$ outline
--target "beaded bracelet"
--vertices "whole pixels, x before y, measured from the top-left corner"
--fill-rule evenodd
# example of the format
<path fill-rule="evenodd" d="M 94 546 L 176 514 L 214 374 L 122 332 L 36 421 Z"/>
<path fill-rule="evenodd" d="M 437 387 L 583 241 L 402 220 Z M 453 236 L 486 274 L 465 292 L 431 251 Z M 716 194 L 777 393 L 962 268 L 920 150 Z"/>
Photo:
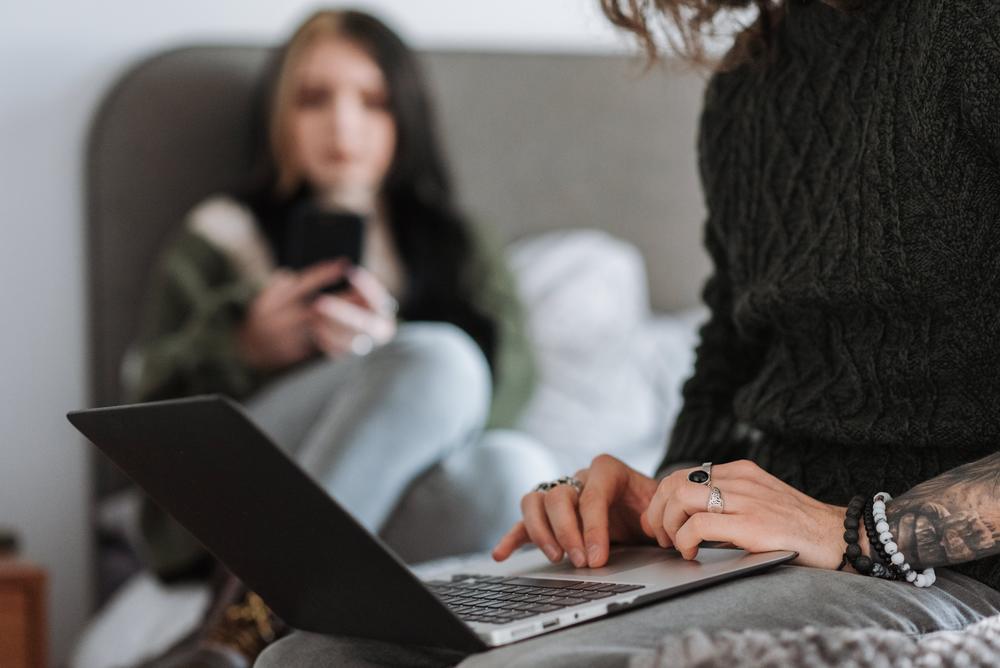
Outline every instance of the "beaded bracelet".
<path fill-rule="evenodd" d="M 859 543 L 859 522 L 865 503 L 864 497 L 860 495 L 855 495 L 848 505 L 844 522 L 845 531 L 843 535 L 846 547 L 841 563 L 837 570 L 841 570 L 848 562 L 859 574 L 866 575 L 870 574 L 873 564 L 872 560 L 867 556 L 863 555 Z"/>
<path fill-rule="evenodd" d="M 899 580 L 904 578 L 891 562 L 890 557 L 885 551 L 884 545 L 879 539 L 876 531 L 872 508 L 874 503 L 869 499 L 865 506 L 863 522 L 869 541 L 870 555 L 874 561 L 871 575 L 888 580 Z"/>
<path fill-rule="evenodd" d="M 932 586 L 936 580 L 936 575 L 933 568 L 928 568 L 919 573 L 911 568 L 895 542 L 888 525 L 886 513 L 886 503 L 892 499 L 891 495 L 886 492 L 879 492 L 872 497 L 872 512 L 878 539 L 882 543 L 885 553 L 890 557 L 890 562 L 905 579 L 916 586 L 922 588 Z"/>

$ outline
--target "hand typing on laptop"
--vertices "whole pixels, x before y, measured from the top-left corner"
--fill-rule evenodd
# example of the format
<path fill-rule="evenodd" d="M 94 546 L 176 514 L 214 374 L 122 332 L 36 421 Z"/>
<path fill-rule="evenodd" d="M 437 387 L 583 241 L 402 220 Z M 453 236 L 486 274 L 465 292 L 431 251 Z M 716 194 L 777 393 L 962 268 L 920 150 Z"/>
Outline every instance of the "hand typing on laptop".
<path fill-rule="evenodd" d="M 843 552 L 842 531 L 845 508 L 817 501 L 779 480 L 748 460 L 676 471 L 658 482 L 609 455 L 602 455 L 574 476 L 582 485 L 580 492 L 571 484 L 557 485 L 546 491 L 533 491 L 524 496 L 521 503 L 523 518 L 500 541 L 492 552 L 494 559 L 502 561 L 521 545 L 534 542 L 552 562 L 559 562 L 566 554 L 576 567 L 603 567 L 608 561 L 610 543 L 639 543 L 655 541 L 663 548 L 675 547 L 685 559 L 694 560 L 703 541 L 725 541 L 751 552 L 790 550 L 798 552 L 797 565 L 834 569 L 840 564 Z M 867 539 L 861 535 L 862 549 L 867 553 Z"/>
<path fill-rule="evenodd" d="M 644 513 L 657 490 L 657 481 L 635 470 L 610 455 L 601 455 L 594 459 L 590 467 L 577 472 L 574 477 L 583 484 L 583 491 L 579 493 L 571 485 L 559 485 L 545 492 L 534 491 L 523 496 L 521 504 L 523 518 L 500 541 L 492 552 L 494 559 L 503 561 L 520 546 L 529 543 L 537 545 L 552 562 L 559 562 L 566 553 L 576 567 L 601 567 L 607 563 L 611 541 L 618 543 L 633 543 L 650 542 L 653 533 L 647 524 Z"/>

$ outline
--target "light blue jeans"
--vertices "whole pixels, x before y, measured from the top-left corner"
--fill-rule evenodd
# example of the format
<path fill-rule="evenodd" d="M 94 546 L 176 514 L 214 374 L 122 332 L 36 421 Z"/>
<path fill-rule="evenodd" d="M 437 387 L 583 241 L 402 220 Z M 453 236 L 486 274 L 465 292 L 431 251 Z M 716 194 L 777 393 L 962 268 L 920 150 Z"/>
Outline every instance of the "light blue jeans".
<path fill-rule="evenodd" d="M 444 323 L 409 323 L 402 325 L 393 341 L 369 354 L 314 362 L 280 379 L 254 396 L 246 405 L 253 419 L 367 529 L 379 534 L 405 559 L 411 562 L 488 548 L 518 517 L 518 499 L 537 481 L 555 477 L 556 465 L 546 450 L 526 436 L 510 431 L 484 431 L 491 398 L 491 380 L 487 362 L 476 344 L 461 329 Z"/>

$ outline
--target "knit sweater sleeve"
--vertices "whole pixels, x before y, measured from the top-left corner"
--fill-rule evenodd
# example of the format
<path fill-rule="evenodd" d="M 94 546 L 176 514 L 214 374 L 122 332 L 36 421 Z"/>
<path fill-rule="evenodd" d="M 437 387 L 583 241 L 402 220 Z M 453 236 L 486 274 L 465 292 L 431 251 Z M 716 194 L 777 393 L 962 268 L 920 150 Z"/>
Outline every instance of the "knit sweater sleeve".
<path fill-rule="evenodd" d="M 709 461 L 720 463 L 745 456 L 741 446 L 740 425 L 734 416 L 732 404 L 736 391 L 751 378 L 759 363 L 762 348 L 742 338 L 732 322 L 733 296 L 723 242 L 718 231 L 711 224 L 706 231 L 706 245 L 714 265 L 714 272 L 705 285 L 702 296 L 711 314 L 700 331 L 700 342 L 696 350 L 694 372 L 683 388 L 683 405 L 673 428 L 666 455 L 657 469 L 658 478 L 670 467 L 682 463 Z"/>

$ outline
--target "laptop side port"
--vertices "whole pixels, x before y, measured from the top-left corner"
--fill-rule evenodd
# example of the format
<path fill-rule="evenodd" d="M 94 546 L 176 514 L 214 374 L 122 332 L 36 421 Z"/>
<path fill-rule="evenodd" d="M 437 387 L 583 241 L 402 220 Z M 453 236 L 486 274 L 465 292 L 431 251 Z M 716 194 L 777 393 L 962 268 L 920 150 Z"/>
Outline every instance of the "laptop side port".
<path fill-rule="evenodd" d="M 552 628 L 559 625 L 560 621 L 558 618 L 556 618 L 543 622 L 542 629 L 547 629 Z"/>

